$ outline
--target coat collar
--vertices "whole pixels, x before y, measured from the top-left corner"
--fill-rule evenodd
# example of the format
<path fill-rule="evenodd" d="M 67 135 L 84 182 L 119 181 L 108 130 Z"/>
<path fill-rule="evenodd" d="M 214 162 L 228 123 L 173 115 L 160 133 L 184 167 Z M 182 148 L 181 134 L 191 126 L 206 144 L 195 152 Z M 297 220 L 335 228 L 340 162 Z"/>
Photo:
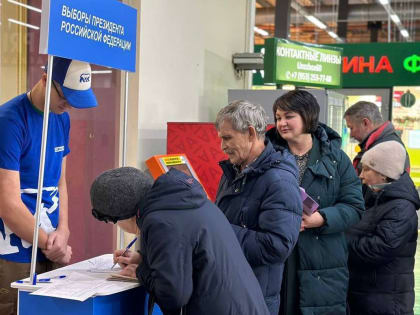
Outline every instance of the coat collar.
<path fill-rule="evenodd" d="M 228 160 L 226 160 L 219 162 L 220 167 L 221 167 L 224 174 L 230 182 L 231 181 L 241 178 L 245 175 L 248 174 L 264 172 L 266 169 L 271 167 L 271 164 L 275 161 L 272 161 L 272 154 L 274 150 L 273 146 L 269 140 L 265 140 L 265 147 L 263 151 L 254 162 L 253 162 L 247 167 L 238 175 L 236 170 L 232 163 Z"/>
<path fill-rule="evenodd" d="M 334 174 L 335 170 L 334 163 L 336 163 L 332 154 L 332 146 L 336 145 L 330 140 L 337 141 L 340 137 L 331 129 L 320 122 L 317 129 L 312 135 L 313 144 L 310 153 L 307 168 L 316 176 L 322 176 L 330 179 Z M 274 127 L 267 132 L 267 136 L 274 144 L 275 149 L 278 150 L 288 148 L 287 142 L 279 135 L 276 128 Z"/>
<path fill-rule="evenodd" d="M 391 123 L 392 122 L 387 121 L 380 126 L 374 130 L 364 139 L 362 141 L 359 145 L 364 151 L 368 150 L 372 144 L 376 142 L 379 139 L 388 133 L 394 132 L 393 131 L 393 127 Z"/>
<path fill-rule="evenodd" d="M 332 164 L 329 156 L 331 151 L 329 145 L 321 140 L 315 135 L 313 138 L 313 143 L 308 162 L 308 169 L 316 176 L 320 176 L 328 178 L 332 177 L 335 171 L 333 164 L 335 162 L 334 160 Z"/>

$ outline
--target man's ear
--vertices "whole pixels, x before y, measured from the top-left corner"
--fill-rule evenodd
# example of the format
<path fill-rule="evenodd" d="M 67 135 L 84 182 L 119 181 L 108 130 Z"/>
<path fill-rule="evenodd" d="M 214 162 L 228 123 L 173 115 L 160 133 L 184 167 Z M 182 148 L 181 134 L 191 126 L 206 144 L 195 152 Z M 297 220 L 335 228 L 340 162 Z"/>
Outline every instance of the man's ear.
<path fill-rule="evenodd" d="M 43 73 L 41 77 L 41 79 L 44 89 L 46 86 L 47 74 L 45 73 Z"/>
<path fill-rule="evenodd" d="M 371 127 L 372 123 L 368 118 L 363 118 L 361 123 L 363 127 Z"/>
<path fill-rule="evenodd" d="M 249 126 L 248 129 L 248 134 L 251 140 L 253 140 L 257 138 L 257 133 L 255 127 L 251 126 Z"/>

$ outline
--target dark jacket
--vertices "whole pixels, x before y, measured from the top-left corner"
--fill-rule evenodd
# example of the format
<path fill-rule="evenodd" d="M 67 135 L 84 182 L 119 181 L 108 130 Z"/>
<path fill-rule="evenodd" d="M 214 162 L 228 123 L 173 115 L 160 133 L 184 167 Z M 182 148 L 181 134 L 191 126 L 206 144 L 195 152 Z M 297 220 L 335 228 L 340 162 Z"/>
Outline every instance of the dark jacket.
<path fill-rule="evenodd" d="M 349 264 L 350 274 L 349 303 L 352 315 L 368 315 L 372 314 L 391 315 L 413 314 L 414 298 L 414 266 L 417 236 L 417 218 L 416 209 L 420 208 L 420 200 L 414 185 L 408 174 L 404 173 L 398 181 L 393 182 L 378 193 L 368 190 L 366 197 L 366 204 L 367 210 L 363 215 L 361 221 L 348 232 L 349 246 Z"/>
<path fill-rule="evenodd" d="M 138 225 L 141 231 L 141 252 L 143 259 L 137 270 L 137 275 L 146 288 L 155 298 L 157 303 L 165 314 L 179 314 L 179 310 L 182 306 L 187 314 L 228 314 L 232 315 L 243 314 L 266 315 L 268 311 L 256 278 L 246 260 L 232 228 L 221 211 L 208 199 L 200 184 L 194 179 L 175 169 L 171 169 L 168 173 L 159 177 L 148 194 L 147 201 L 138 220 Z"/>
<path fill-rule="evenodd" d="M 357 154 L 353 160 L 353 165 L 358 175 L 361 173 L 361 164 L 360 162 L 362 157 L 365 152 L 374 146 L 380 143 L 388 141 L 396 141 L 400 143 L 404 146 L 404 145 L 399 135 L 398 135 L 391 122 L 387 121 L 370 133 L 359 145 L 361 151 Z M 406 156 L 405 169 L 409 174 L 410 170 L 410 163 L 408 154 Z"/>
<path fill-rule="evenodd" d="M 320 315 L 335 315 L 346 314 L 346 301 L 348 282 L 347 258 L 348 254 L 345 236 L 345 231 L 360 220 L 361 211 L 364 210 L 364 202 L 361 191 L 361 185 L 349 158 L 340 148 L 341 138 L 335 131 L 320 123 L 313 137 L 313 145 L 309 155 L 308 165 L 303 177 L 301 185 L 312 198 L 320 204 L 318 212 L 325 218 L 325 224 L 319 228 L 308 229 L 300 233 L 299 240 L 293 253 L 287 261 L 284 279 L 284 290 L 282 294 L 282 314 L 293 315 L 303 314 Z M 280 149 L 287 146 L 287 142 L 281 138 L 276 129 L 274 128 L 267 132 L 267 137 Z"/>
<path fill-rule="evenodd" d="M 232 164 L 228 160 L 219 162 L 223 172 L 216 198 L 216 203 L 226 216 L 231 224 L 234 230 L 245 255 L 260 283 L 265 298 L 279 296 L 284 262 L 291 252 L 296 243 L 299 233 L 302 210 L 302 203 L 297 182 L 297 167 L 293 157 L 288 151 L 276 152 L 268 141 L 264 150 L 257 159 L 237 176 Z"/>

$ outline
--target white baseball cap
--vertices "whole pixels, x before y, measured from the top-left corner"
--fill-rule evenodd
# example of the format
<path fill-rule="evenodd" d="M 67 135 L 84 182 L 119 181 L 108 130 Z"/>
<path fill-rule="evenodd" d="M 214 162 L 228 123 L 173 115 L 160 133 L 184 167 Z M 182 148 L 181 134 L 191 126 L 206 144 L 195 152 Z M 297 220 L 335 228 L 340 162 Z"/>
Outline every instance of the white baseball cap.
<path fill-rule="evenodd" d="M 89 108 L 98 106 L 96 97 L 91 88 L 91 76 L 92 78 L 91 69 L 89 63 L 58 57 L 54 57 L 53 66 L 52 78 L 55 82 L 59 83 L 63 92 L 65 98 L 72 107 L 79 108 Z"/>

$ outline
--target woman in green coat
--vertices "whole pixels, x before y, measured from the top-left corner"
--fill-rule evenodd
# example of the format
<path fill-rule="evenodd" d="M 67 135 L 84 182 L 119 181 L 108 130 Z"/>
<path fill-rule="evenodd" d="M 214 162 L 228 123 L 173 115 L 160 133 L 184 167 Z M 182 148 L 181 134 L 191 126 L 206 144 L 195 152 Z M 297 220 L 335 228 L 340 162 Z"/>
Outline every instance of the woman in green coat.
<path fill-rule="evenodd" d="M 281 149 L 287 148 L 295 157 L 299 170 L 299 182 L 309 196 L 319 204 L 316 211 L 302 216 L 301 232 L 296 246 L 286 263 L 283 278 L 280 315 L 345 315 L 348 284 L 347 251 L 345 232 L 348 228 L 359 221 L 361 213 L 364 209 L 364 202 L 361 189 L 361 184 L 347 155 L 340 149 L 341 138 L 334 130 L 318 122 L 320 108 L 315 98 L 308 92 L 301 90 L 295 90 L 287 93 L 276 100 L 273 106 L 276 127 L 268 131 L 266 135 L 276 148 Z"/>

